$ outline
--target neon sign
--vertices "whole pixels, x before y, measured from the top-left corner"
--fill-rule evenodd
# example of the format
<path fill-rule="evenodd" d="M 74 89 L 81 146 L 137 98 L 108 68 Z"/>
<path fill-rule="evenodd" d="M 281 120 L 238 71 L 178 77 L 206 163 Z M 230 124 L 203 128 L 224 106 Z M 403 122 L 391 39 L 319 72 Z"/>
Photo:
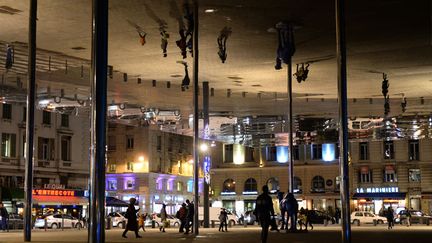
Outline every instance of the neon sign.
<path fill-rule="evenodd" d="M 370 187 L 366 188 L 358 188 L 356 189 L 356 193 L 391 193 L 399 192 L 399 188 L 397 187 Z"/>
<path fill-rule="evenodd" d="M 31 190 L 33 195 L 42 196 L 58 196 L 71 197 L 75 196 L 75 191 L 69 190 L 52 190 L 40 189 Z"/>
<path fill-rule="evenodd" d="M 204 159 L 203 163 L 204 175 L 205 182 L 208 184 L 210 184 L 210 173 L 211 161 L 210 156 L 205 156 Z"/>

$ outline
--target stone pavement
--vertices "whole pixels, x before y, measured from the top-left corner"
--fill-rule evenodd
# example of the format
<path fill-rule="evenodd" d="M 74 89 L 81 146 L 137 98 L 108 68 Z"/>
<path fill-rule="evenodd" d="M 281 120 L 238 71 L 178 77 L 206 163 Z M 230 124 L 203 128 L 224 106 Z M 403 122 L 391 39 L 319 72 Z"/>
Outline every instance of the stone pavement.
<path fill-rule="evenodd" d="M 106 230 L 106 242 L 120 242 L 171 243 L 176 243 L 180 242 L 189 243 L 245 243 L 260 243 L 260 229 L 256 226 L 246 228 L 240 227 L 229 228 L 229 232 L 218 232 L 217 229 L 200 229 L 200 234 L 197 238 L 192 235 L 186 235 L 178 233 L 176 229 L 167 229 L 167 233 L 162 233 L 155 229 L 147 229 L 147 232 L 139 232 L 143 238 L 137 239 L 134 237 L 133 232 L 128 232 L 128 239 L 121 238 L 122 230 L 118 229 Z M 363 226 L 359 227 L 353 227 L 353 242 L 365 243 L 371 243 L 375 242 L 382 243 L 395 243 L 402 242 L 407 243 L 422 242 L 431 242 L 432 238 L 432 226 L 417 226 L 407 227 L 399 226 L 392 230 L 388 230 L 383 226 Z M 269 235 L 268 243 L 311 243 L 316 242 L 333 243 L 341 241 L 341 237 L 340 228 L 335 226 L 322 227 L 317 225 L 313 230 L 306 233 L 284 233 L 271 232 Z M 72 242 L 87 242 L 87 230 L 70 230 L 49 230 L 48 231 L 38 230 L 33 231 L 32 236 L 32 242 L 57 242 L 61 243 Z M 0 232 L 0 242 L 23 242 L 23 231 L 12 231 L 8 233 L 4 232 Z"/>

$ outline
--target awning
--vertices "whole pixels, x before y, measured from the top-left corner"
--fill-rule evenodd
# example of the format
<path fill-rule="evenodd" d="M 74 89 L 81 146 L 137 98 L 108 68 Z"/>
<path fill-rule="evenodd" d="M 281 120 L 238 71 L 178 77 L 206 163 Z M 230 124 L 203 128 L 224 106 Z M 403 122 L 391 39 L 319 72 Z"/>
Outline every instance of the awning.
<path fill-rule="evenodd" d="M 34 204 L 43 205 L 88 205 L 89 200 L 87 199 L 89 198 L 81 197 L 74 197 L 54 196 L 41 196 L 33 195 L 33 202 Z"/>
<path fill-rule="evenodd" d="M 353 194 L 352 199 L 362 199 L 366 198 L 375 199 L 405 199 L 406 197 L 406 193 L 394 192 L 392 193 L 354 193 L 354 196 Z"/>
<path fill-rule="evenodd" d="M 106 206 L 119 207 L 128 207 L 129 204 L 128 203 L 118 199 L 117 198 L 108 196 L 107 198 L 106 196 Z"/>

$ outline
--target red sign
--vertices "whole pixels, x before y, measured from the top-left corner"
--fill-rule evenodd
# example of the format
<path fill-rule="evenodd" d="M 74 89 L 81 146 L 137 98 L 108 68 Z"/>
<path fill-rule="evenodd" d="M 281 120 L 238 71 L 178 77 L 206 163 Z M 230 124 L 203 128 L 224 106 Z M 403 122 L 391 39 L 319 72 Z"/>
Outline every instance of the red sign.
<path fill-rule="evenodd" d="M 69 190 L 54 190 L 40 189 L 31 190 L 33 195 L 44 196 L 57 196 L 74 197 L 75 195 L 75 191 Z"/>

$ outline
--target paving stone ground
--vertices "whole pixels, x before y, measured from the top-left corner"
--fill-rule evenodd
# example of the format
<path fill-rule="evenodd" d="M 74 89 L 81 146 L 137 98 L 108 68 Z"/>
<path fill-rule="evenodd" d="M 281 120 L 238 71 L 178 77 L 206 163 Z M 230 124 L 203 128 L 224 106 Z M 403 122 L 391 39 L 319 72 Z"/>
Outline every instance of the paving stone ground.
<path fill-rule="evenodd" d="M 162 233 L 157 229 L 147 229 L 147 232 L 140 233 L 143 238 L 137 239 L 134 237 L 133 232 L 129 232 L 127 240 L 121 237 L 122 229 L 112 229 L 106 231 L 106 242 L 125 242 L 166 243 L 228 243 L 260 243 L 260 228 L 256 226 L 246 228 L 240 227 L 229 228 L 229 232 L 220 232 L 216 229 L 200 229 L 200 234 L 197 238 L 193 235 L 186 235 L 178 233 L 177 229 L 167 229 L 167 233 Z M 362 226 L 358 227 L 353 227 L 352 236 L 353 242 L 364 243 L 397 243 L 401 242 L 406 243 L 421 243 L 432 242 L 432 226 L 414 226 L 410 227 L 400 226 L 396 226 L 394 230 L 389 230 L 384 226 Z M 341 242 L 341 234 L 340 227 L 336 226 L 316 226 L 313 230 L 306 233 L 297 233 L 273 232 L 269 233 L 268 243 L 312 243 L 316 242 L 331 243 Z M 72 242 L 87 242 L 87 230 L 70 230 L 34 230 L 32 233 L 32 242 L 57 242 L 61 243 Z M 23 242 L 23 231 L 0 232 L 0 242 L 14 243 L 17 242 Z"/>

